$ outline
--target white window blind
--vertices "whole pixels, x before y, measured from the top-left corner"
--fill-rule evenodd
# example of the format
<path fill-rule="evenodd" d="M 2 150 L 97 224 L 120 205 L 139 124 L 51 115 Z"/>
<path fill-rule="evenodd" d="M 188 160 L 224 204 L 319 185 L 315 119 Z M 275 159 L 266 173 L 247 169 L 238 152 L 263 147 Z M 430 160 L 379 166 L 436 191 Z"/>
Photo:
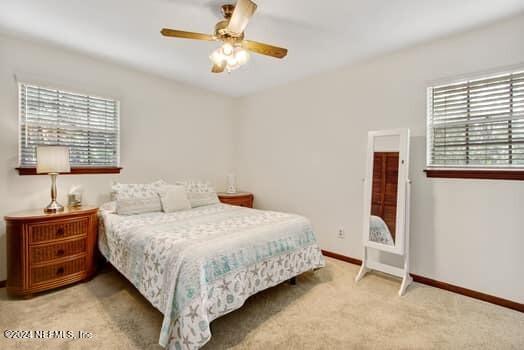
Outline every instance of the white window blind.
<path fill-rule="evenodd" d="M 524 168 L 524 71 L 516 71 L 511 73 L 434 87 L 428 89 L 428 113 L 427 162 L 429 167 L 442 168 Z"/>
<path fill-rule="evenodd" d="M 119 162 L 119 103 L 114 100 L 74 93 L 22 83 L 19 86 L 20 118 L 20 147 L 19 162 L 21 167 L 32 167 L 36 165 L 36 145 L 53 145 L 68 146 L 70 151 L 70 162 L 72 167 L 117 167 Z"/>

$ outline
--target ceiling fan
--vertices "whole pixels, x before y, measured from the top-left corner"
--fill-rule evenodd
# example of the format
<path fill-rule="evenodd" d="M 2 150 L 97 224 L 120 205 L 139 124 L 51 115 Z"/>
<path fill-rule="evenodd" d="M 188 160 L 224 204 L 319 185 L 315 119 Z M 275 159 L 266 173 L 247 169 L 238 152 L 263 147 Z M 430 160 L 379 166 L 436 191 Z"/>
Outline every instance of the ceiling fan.
<path fill-rule="evenodd" d="M 248 62 L 249 56 L 249 51 L 268 56 L 279 58 L 284 58 L 287 54 L 287 49 L 249 40 L 244 40 L 244 31 L 250 19 L 258 6 L 250 0 L 238 0 L 236 5 L 226 4 L 222 6 L 222 11 L 224 18 L 215 25 L 215 29 L 213 35 L 164 28 L 160 31 L 163 36 L 190 39 L 210 41 L 220 41 L 224 43 L 209 56 L 213 64 L 211 71 L 214 73 L 220 73 L 224 71 L 230 72 Z"/>

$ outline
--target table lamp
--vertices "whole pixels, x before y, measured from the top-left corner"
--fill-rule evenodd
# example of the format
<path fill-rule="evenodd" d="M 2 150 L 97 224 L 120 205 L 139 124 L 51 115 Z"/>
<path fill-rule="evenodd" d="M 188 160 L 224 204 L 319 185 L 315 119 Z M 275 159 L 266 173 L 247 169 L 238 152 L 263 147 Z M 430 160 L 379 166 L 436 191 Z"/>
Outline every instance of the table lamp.
<path fill-rule="evenodd" d="M 68 147 L 62 146 L 37 146 L 36 150 L 37 166 L 37 174 L 50 174 L 52 183 L 51 188 L 51 202 L 44 210 L 45 213 L 56 213 L 64 210 L 64 207 L 56 201 L 57 193 L 56 182 L 56 178 L 59 173 L 66 173 L 70 172 L 69 150 Z"/>

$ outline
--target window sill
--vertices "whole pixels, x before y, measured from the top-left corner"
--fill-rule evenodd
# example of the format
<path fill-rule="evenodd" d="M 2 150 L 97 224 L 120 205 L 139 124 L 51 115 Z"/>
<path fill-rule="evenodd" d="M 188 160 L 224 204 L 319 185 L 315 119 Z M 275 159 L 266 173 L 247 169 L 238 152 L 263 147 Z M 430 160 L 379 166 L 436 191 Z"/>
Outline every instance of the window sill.
<path fill-rule="evenodd" d="M 503 180 L 524 180 L 524 170 L 486 170 L 470 169 L 472 170 L 464 169 L 425 169 L 426 176 L 429 178 L 444 178 L 467 179 L 480 179 Z"/>
<path fill-rule="evenodd" d="M 67 173 L 60 173 L 64 175 L 87 174 L 119 174 L 122 169 L 121 167 L 72 167 L 71 172 Z M 16 169 L 19 173 L 19 175 L 47 175 L 45 174 L 38 174 L 36 171 L 36 167 L 17 167 Z"/>

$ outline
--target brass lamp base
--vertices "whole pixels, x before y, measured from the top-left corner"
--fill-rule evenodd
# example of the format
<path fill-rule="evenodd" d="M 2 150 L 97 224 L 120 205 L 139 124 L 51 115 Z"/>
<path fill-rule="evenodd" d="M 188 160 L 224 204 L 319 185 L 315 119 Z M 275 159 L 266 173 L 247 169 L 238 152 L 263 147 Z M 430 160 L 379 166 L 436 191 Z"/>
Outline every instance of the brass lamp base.
<path fill-rule="evenodd" d="M 53 200 L 48 206 L 44 208 L 44 212 L 47 213 L 53 213 L 60 212 L 64 211 L 64 206 L 63 206 L 54 200 Z"/>
<path fill-rule="evenodd" d="M 50 204 L 46 207 L 44 208 L 44 212 L 47 213 L 53 213 L 60 212 L 64 211 L 64 207 L 56 201 L 57 194 L 56 183 L 56 178 L 58 174 L 59 173 L 48 173 L 51 177 L 52 182 L 51 187 L 51 200 Z"/>

